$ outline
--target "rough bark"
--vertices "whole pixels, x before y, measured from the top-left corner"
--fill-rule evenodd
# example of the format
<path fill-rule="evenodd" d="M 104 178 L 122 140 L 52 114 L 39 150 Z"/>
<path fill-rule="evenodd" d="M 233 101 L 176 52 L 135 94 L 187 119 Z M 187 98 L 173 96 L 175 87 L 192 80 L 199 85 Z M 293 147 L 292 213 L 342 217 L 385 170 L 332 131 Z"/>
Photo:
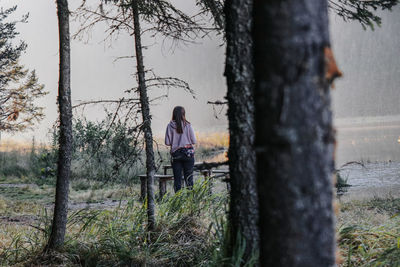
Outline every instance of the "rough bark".
<path fill-rule="evenodd" d="M 139 95 L 140 99 L 143 124 L 142 128 L 144 133 L 145 142 L 146 160 L 147 188 L 147 203 L 148 225 L 148 230 L 153 230 L 155 225 L 154 206 L 154 197 L 153 184 L 155 172 L 155 166 L 151 122 L 150 107 L 147 92 L 145 77 L 141 39 L 141 33 L 138 6 L 138 0 L 132 0 L 132 7 L 134 23 L 134 29 L 135 47 L 137 68 L 138 84 Z"/>
<path fill-rule="evenodd" d="M 57 249 L 63 245 L 66 230 L 68 206 L 68 199 L 71 159 L 72 153 L 72 116 L 71 99 L 70 76 L 70 44 L 68 0 L 57 0 L 57 11 L 59 27 L 59 47 L 60 53 L 59 76 L 59 87 L 58 98 L 60 121 L 59 154 L 58 158 L 57 177 L 55 202 L 53 222 L 50 237 L 47 245 L 47 249 Z"/>
<path fill-rule="evenodd" d="M 229 246 L 231 254 L 244 240 L 246 247 L 243 262 L 247 262 L 253 254 L 258 252 L 259 239 L 258 228 L 258 201 L 256 183 L 256 157 L 254 147 L 254 105 L 253 92 L 254 82 L 252 53 L 253 45 L 251 32 L 252 22 L 252 0 L 230 0 L 225 2 L 227 50 L 225 75 L 227 79 L 228 90 L 227 95 L 230 139 L 229 154 L 229 166 L 230 172 L 231 194 L 229 219 L 230 223 L 230 242 Z"/>
<path fill-rule="evenodd" d="M 255 113 L 257 164 L 257 174 L 260 215 L 260 260 L 262 266 L 335 266 L 335 252 L 334 216 L 332 209 L 332 177 L 334 162 L 332 150 L 334 138 L 330 105 L 330 95 L 328 84 L 324 78 L 324 48 L 329 45 L 327 0 L 288 0 L 286 1 L 255 1 L 254 12 L 254 39 L 255 97 L 256 109 Z"/>

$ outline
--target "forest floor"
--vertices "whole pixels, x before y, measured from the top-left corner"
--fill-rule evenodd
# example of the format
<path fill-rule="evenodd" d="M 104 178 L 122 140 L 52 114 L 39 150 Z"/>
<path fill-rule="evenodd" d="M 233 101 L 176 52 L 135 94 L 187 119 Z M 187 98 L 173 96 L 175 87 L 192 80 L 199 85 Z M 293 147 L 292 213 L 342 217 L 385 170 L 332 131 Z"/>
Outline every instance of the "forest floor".
<path fill-rule="evenodd" d="M 190 191 L 182 190 L 180 194 L 173 195 L 172 182 L 168 185 L 166 198 L 156 204 L 157 221 L 158 227 L 150 237 L 146 229 L 146 210 L 139 198 L 139 184 L 125 185 L 106 185 L 80 180 L 72 180 L 70 188 L 69 219 L 66 240 L 66 251 L 48 258 L 38 257 L 48 237 L 54 198 L 54 185 L 32 183 L 23 179 L 0 177 L 0 266 L 15 266 L 107 266 L 124 265 L 140 266 L 144 264 L 170 266 L 176 263 L 207 266 L 215 257 L 212 253 L 222 245 L 220 238 L 214 239 L 216 232 L 222 239 L 227 198 L 225 182 L 213 182 L 213 194 L 209 190 L 210 186 L 199 177 L 194 190 Z"/>
<path fill-rule="evenodd" d="M 223 245 L 227 196 L 223 182 L 214 184 L 217 188 L 212 195 L 208 193 L 208 185 L 201 184 L 200 179 L 196 190 L 192 193 L 184 192 L 174 197 L 170 183 L 168 190 L 170 194 L 163 202 L 157 203 L 157 220 L 159 226 L 153 236 L 147 236 L 145 229 L 145 211 L 139 199 L 139 185 L 104 185 L 83 180 L 73 180 L 70 189 L 70 220 L 68 228 L 66 251 L 53 257 L 57 258 L 57 266 L 85 266 L 125 264 L 141 264 L 146 263 L 163 266 L 176 264 L 179 258 L 180 263 L 195 266 L 207 266 L 219 261 L 217 252 L 223 249 Z M 348 183 L 353 184 L 344 195 L 338 197 L 339 208 L 336 227 L 342 261 L 341 266 L 400 266 L 400 190 L 397 190 L 397 183 L 388 184 L 387 179 L 397 181 L 392 175 L 397 175 L 393 164 L 387 165 L 387 172 L 382 164 L 367 166 L 353 166 L 343 173 Z M 46 259 L 34 258 L 47 240 L 54 195 L 54 185 L 37 183 L 25 178 L 0 177 L 0 265 L 34 265 L 39 263 L 46 267 Z M 362 173 L 371 182 L 357 182 Z M 380 179 L 375 178 L 379 173 Z"/>
<path fill-rule="evenodd" d="M 54 185 L 48 184 L 21 183 L 21 179 L 13 178 L 0 177 L 0 224 L 18 224 L 31 225 L 38 221 L 39 215 L 42 211 L 50 212 L 53 210 L 55 189 Z M 95 183 L 83 180 L 73 180 L 70 187 L 70 196 L 69 209 L 71 212 L 84 209 L 94 210 L 99 209 L 112 209 L 118 206 L 126 205 L 129 199 L 139 198 L 139 184 L 134 184 L 130 186 L 114 184 L 115 185 L 102 185 L 102 183 Z"/>
<path fill-rule="evenodd" d="M 400 266 L 400 162 L 357 162 L 343 167 L 340 171 L 340 176 L 351 186 L 345 189 L 345 194 L 338 196 L 339 210 L 337 217 L 337 230 L 340 250 L 342 257 L 342 266 Z"/>
<path fill-rule="evenodd" d="M 338 238 L 342 263 L 341 266 L 400 266 L 400 198 L 396 198 L 389 195 L 385 197 L 378 197 L 364 198 L 361 200 L 340 200 L 340 210 L 337 217 L 337 227 Z"/>

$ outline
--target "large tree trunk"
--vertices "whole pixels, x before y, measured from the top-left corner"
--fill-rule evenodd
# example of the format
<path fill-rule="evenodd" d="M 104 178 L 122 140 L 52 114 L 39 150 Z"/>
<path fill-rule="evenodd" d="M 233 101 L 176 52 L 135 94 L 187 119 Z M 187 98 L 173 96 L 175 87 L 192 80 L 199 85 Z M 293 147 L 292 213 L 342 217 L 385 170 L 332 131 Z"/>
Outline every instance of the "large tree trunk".
<path fill-rule="evenodd" d="M 334 136 L 328 84 L 325 79 L 324 50 L 329 45 L 327 0 L 288 0 L 286 1 L 255 1 L 254 14 L 255 101 L 256 105 L 255 119 L 256 127 L 257 173 L 260 215 L 260 258 L 262 266 L 335 266 L 335 252 L 334 216 L 332 209 L 332 176 L 334 167 L 333 150 Z"/>
<path fill-rule="evenodd" d="M 252 0 L 230 0 L 225 3 L 226 25 L 227 51 L 225 75 L 227 79 L 228 89 L 227 96 L 230 139 L 229 154 L 229 163 L 231 187 L 231 195 L 229 219 L 230 227 L 229 254 L 245 242 L 246 246 L 243 262 L 247 262 L 253 254 L 258 252 L 259 239 L 258 222 L 258 202 L 256 182 L 256 156 L 254 148 L 254 108 L 253 89 L 254 85 L 253 66 L 253 50 L 251 30 L 252 24 Z"/>
<path fill-rule="evenodd" d="M 60 126 L 59 149 L 57 174 L 56 193 L 53 222 L 50 237 L 47 245 L 47 249 L 57 249 L 63 245 L 66 229 L 67 219 L 70 170 L 72 150 L 72 115 L 71 100 L 70 77 L 70 44 L 68 0 L 57 0 L 59 31 L 60 60 L 59 71 L 59 92 L 58 99 L 60 119 Z"/>
<path fill-rule="evenodd" d="M 154 198 L 153 183 L 155 172 L 155 166 L 153 146 L 153 141 L 151 125 L 150 107 L 147 92 L 143 59 L 141 40 L 141 33 L 138 8 L 138 0 L 132 0 L 132 7 L 134 22 L 134 31 L 135 45 L 139 91 L 143 124 L 143 129 L 145 141 L 146 161 L 147 187 L 147 203 L 148 225 L 148 230 L 153 230 L 155 225 L 154 206 Z"/>

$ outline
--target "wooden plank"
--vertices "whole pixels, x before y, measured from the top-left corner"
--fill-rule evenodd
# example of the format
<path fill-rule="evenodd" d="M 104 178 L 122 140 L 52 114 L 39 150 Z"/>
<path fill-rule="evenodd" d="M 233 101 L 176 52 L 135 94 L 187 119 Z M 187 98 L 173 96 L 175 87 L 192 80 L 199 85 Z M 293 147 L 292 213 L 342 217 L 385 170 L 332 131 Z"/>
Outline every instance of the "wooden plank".
<path fill-rule="evenodd" d="M 158 174 L 154 175 L 154 178 L 158 178 L 163 179 L 173 178 L 173 175 L 165 175 Z M 143 175 L 139 175 L 139 178 L 147 178 L 147 175 L 145 174 L 141 174 Z"/>
<path fill-rule="evenodd" d="M 228 165 L 228 161 L 223 161 L 225 162 L 195 162 L 194 164 L 194 168 L 197 169 L 203 170 L 204 169 L 210 169 L 215 168 L 219 166 L 226 165 Z M 172 165 L 163 165 L 164 171 L 165 173 L 167 169 L 171 169 L 172 167 Z"/>
<path fill-rule="evenodd" d="M 212 173 L 229 174 L 229 170 L 212 170 Z"/>
<path fill-rule="evenodd" d="M 155 174 L 154 177 L 159 179 L 159 193 L 160 201 L 166 193 L 167 189 L 167 185 L 166 182 L 174 179 L 174 176 L 172 175 L 160 174 Z M 145 174 L 140 174 L 139 177 L 141 181 L 141 200 L 143 201 L 146 197 L 147 189 L 146 185 L 147 175 Z"/>
<path fill-rule="evenodd" d="M 228 179 L 226 174 L 219 174 L 217 175 L 213 175 L 209 178 L 214 178 L 212 179 L 224 177 L 225 178 L 224 181 L 225 179 L 229 180 L 229 177 Z"/>

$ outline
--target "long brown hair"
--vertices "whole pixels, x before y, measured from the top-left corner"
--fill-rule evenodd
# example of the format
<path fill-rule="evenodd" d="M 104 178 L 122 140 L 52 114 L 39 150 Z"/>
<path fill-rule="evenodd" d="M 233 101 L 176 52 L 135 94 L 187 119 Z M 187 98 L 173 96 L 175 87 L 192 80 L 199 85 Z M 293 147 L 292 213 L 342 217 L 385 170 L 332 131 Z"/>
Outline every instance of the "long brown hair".
<path fill-rule="evenodd" d="M 177 106 L 173 109 L 172 120 L 176 122 L 177 128 L 177 132 L 181 134 L 183 133 L 183 128 L 181 127 L 185 124 L 190 123 L 186 120 L 185 115 L 185 109 L 181 106 Z"/>

